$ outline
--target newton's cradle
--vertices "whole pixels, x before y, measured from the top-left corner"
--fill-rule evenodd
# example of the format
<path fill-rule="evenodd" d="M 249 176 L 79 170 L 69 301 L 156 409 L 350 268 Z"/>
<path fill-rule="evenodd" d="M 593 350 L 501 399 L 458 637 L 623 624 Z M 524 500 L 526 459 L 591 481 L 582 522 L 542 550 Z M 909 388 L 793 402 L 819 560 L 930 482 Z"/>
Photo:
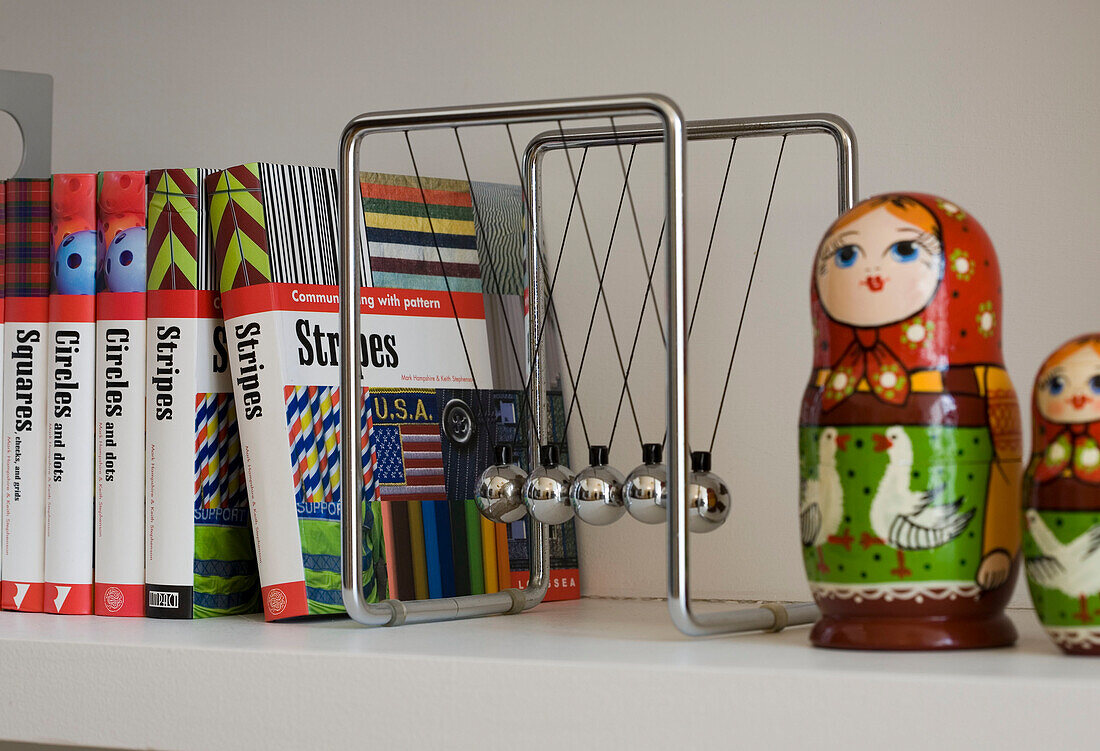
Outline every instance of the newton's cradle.
<path fill-rule="evenodd" d="M 494 446 L 495 464 L 483 469 L 476 500 L 480 512 L 494 522 L 512 522 L 531 515 L 530 578 L 526 587 L 492 593 L 430 600 L 367 602 L 361 588 L 363 560 L 363 476 L 355 461 L 341 462 L 342 486 L 355 490 L 342 495 L 342 594 L 347 613 L 360 624 L 379 626 L 519 613 L 541 603 L 549 586 L 549 526 L 576 518 L 595 525 L 611 524 L 626 513 L 643 523 L 667 523 L 668 605 L 673 622 L 685 634 L 695 636 L 758 630 L 773 631 L 818 619 L 814 603 L 763 603 L 759 608 L 694 613 L 690 592 L 689 533 L 717 529 L 727 517 L 731 500 L 725 484 L 711 468 L 711 452 L 688 450 L 688 344 L 715 237 L 711 232 L 694 309 L 689 311 L 685 258 L 685 162 L 687 141 L 730 140 L 730 163 L 738 138 L 782 137 L 763 220 L 766 225 L 786 138 L 806 134 L 828 134 L 836 142 L 838 214 L 854 205 L 857 193 L 856 141 L 844 119 L 826 114 L 685 121 L 676 103 L 660 95 L 621 96 L 371 113 L 353 118 L 343 131 L 340 149 L 340 252 L 341 390 L 361 394 L 360 347 L 358 292 L 360 258 L 357 247 L 358 167 L 361 145 L 367 136 L 385 133 L 403 134 L 418 182 L 420 175 L 409 132 L 431 130 L 452 130 L 468 181 L 470 176 L 460 131 L 498 125 L 507 130 L 524 202 L 524 244 L 528 293 L 526 377 L 512 339 L 512 353 L 527 405 L 531 473 L 518 467 L 509 445 Z M 572 389 L 565 426 L 576 408 L 587 440 L 588 432 L 577 395 L 594 321 L 602 307 L 609 325 L 622 386 L 614 426 L 625 397 L 634 412 L 629 379 L 648 302 L 652 299 L 665 350 L 665 434 L 662 442 L 644 442 L 638 428 L 642 464 L 625 477 L 608 465 L 608 445 L 588 445 L 589 465 L 575 474 L 560 463 L 558 446 L 550 440 L 545 334 L 550 323 L 561 333 L 553 292 L 563 253 L 552 267 L 543 238 L 543 158 L 553 151 L 564 151 L 572 184 L 571 219 L 578 195 L 583 156 L 577 169 L 570 150 L 617 147 L 623 175 L 622 198 L 629 193 L 629 168 L 623 159 L 622 147 L 656 143 L 663 147 L 664 223 L 652 259 L 641 248 L 648 278 L 633 340 L 624 358 L 625 343 L 617 338 L 604 290 L 608 251 L 601 264 L 588 237 L 597 288 L 581 358 L 575 371 L 563 346 L 565 374 Z M 761 245 L 758 241 L 714 427 L 716 435 Z M 342 444 L 358 445 L 361 405 L 354 408 L 341 410 Z M 531 123 L 550 125 L 517 154 L 511 126 Z M 463 434 L 474 417 L 464 410 L 443 410 L 444 429 Z M 652 278 L 663 250 L 666 291 L 662 318 Z M 606 119 L 610 124 L 565 130 L 564 121 Z M 656 120 L 654 125 L 621 122 L 630 118 Z M 490 259 L 488 275 L 498 273 Z"/>

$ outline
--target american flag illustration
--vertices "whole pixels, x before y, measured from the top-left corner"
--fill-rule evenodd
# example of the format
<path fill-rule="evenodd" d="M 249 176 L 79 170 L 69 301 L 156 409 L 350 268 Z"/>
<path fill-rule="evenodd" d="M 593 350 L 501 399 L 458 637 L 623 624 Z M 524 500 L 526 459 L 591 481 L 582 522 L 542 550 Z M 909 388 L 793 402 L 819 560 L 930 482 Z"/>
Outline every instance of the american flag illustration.
<path fill-rule="evenodd" d="M 374 425 L 374 431 L 378 466 L 377 479 L 381 487 L 381 499 L 387 501 L 447 501 L 445 482 L 441 436 L 438 424 L 402 424 L 398 425 Z"/>

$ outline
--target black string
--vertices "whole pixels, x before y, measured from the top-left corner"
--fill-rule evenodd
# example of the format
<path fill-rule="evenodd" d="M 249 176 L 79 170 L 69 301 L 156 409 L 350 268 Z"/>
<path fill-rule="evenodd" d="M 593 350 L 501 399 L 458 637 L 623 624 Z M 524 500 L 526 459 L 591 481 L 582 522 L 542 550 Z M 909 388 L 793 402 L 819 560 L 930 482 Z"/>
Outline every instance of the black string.
<path fill-rule="evenodd" d="M 595 313 L 602 300 L 621 374 L 625 382 L 627 373 L 624 365 L 608 303 L 603 288 L 603 283 L 610 256 L 626 190 L 626 180 L 620 197 L 619 204 L 612 230 L 609 245 L 602 269 L 597 260 L 582 201 L 579 197 L 579 180 L 573 168 L 567 145 L 563 150 L 572 178 L 590 255 L 597 277 L 598 287 L 591 321 L 594 321 Z M 565 425 L 566 431 L 572 414 L 573 403 L 577 402 L 579 408 L 579 394 L 575 389 L 566 417 Z M 591 329 L 590 325 L 584 349 L 578 369 L 578 384 L 585 360 Z M 627 396 L 640 438 L 640 429 L 632 396 L 628 386 Z M 557 120 L 557 125 L 562 138 L 562 144 L 566 145 L 566 138 L 561 121 Z M 586 433 L 586 443 L 591 444 Z"/>
<path fill-rule="evenodd" d="M 720 420 L 728 389 L 734 360 L 746 313 L 748 302 L 771 206 L 783 153 L 787 137 L 784 133 L 781 143 L 765 211 L 763 218 L 751 269 L 733 345 L 721 398 L 716 417 L 709 450 L 713 453 Z"/>
<path fill-rule="evenodd" d="M 634 359 L 647 305 L 649 300 L 648 293 L 644 298 L 635 331 L 627 366 L 627 373 L 619 397 L 608 444 L 609 452 L 613 444 L 625 392 L 627 388 L 627 383 Z M 656 266 L 662 245 L 667 221 L 661 227 L 652 263 L 649 267 L 648 274 L 648 280 L 650 283 Z M 639 443 L 644 447 L 644 441 L 639 432 Z M 657 309 L 656 300 L 654 296 L 655 310 Z"/>
<path fill-rule="evenodd" d="M 553 275 L 551 277 L 544 255 L 541 251 L 537 252 L 538 261 L 549 281 L 547 292 L 547 314 L 536 334 L 535 345 L 531 353 L 531 360 L 529 372 L 524 390 L 528 393 L 534 374 L 534 360 L 541 348 L 542 338 L 552 318 L 562 344 L 562 354 L 571 388 L 576 394 L 576 382 L 573 378 L 569 356 L 553 296 L 553 291 L 557 281 L 574 209 L 579 202 L 579 183 L 575 181 L 573 193 L 563 232 L 562 240 Z M 505 123 L 506 130 L 508 135 L 525 205 L 527 200 L 522 171 L 509 124 Z M 581 406 L 578 400 L 577 409 L 587 445 L 588 435 L 586 423 Z M 578 182 L 586 163 L 588 149 L 585 147 L 577 173 Z M 542 442 L 541 425 L 536 425 L 536 437 Z M 562 442 L 563 451 L 567 437 L 563 429 Z"/>
<path fill-rule="evenodd" d="M 645 244 L 643 240 L 636 208 L 631 189 L 629 185 L 626 166 L 622 154 L 622 145 L 619 140 L 614 117 L 610 117 L 611 128 L 616 144 L 616 148 L 624 178 L 627 182 L 627 194 L 640 253 L 643 261 L 643 268 L 650 265 L 645 252 Z M 654 303 L 654 309 L 662 342 L 667 342 L 660 314 L 660 307 L 654 290 L 652 286 L 652 274 L 647 282 L 646 299 L 652 296 Z M 662 225 L 662 234 L 665 229 Z M 661 246 L 658 242 L 658 251 Z"/>
<path fill-rule="evenodd" d="M 518 377 L 521 383 L 525 380 L 523 373 L 502 294 L 503 290 L 493 257 L 486 240 L 486 257 L 492 283 L 495 287 L 496 297 L 500 307 L 502 318 L 504 322 Z M 485 229 L 478 202 L 476 198 L 464 150 L 457 127 L 453 127 L 467 182 L 470 186 L 471 200 L 479 227 Z M 526 406 L 527 392 L 525 389 L 521 394 L 520 409 L 521 416 Z M 488 414 L 483 417 L 483 426 L 488 429 Z M 512 442 L 514 447 L 517 439 L 514 437 Z"/>
<path fill-rule="evenodd" d="M 483 428 L 485 424 L 484 416 L 477 414 L 484 411 L 480 409 L 481 398 L 472 362 L 454 301 L 449 279 L 440 248 L 420 175 L 408 131 L 406 130 L 404 134 L 425 212 L 435 248 L 440 269 L 448 296 L 457 330 L 471 376 L 475 394 L 474 415 L 475 424 Z"/>
<path fill-rule="evenodd" d="M 733 159 L 737 138 L 732 138 L 731 146 L 719 197 L 716 207 L 709 240 L 691 317 L 687 337 L 690 339 L 702 295 L 704 283 L 714 242 L 720 214 L 724 201 L 724 197 Z"/>

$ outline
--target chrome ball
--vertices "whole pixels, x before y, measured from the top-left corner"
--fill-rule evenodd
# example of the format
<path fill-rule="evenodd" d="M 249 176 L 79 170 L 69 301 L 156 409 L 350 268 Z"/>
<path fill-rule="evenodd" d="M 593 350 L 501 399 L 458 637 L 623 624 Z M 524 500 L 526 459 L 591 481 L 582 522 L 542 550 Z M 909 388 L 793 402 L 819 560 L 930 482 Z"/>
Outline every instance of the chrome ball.
<path fill-rule="evenodd" d="M 643 446 L 643 464 L 634 469 L 626 478 L 623 487 L 623 497 L 627 512 L 635 519 L 646 524 L 658 524 L 667 521 L 667 475 L 662 460 L 662 445 L 657 443 L 648 443 Z"/>
<path fill-rule="evenodd" d="M 498 445 L 495 449 L 495 464 L 489 467 L 480 475 L 475 496 L 475 504 L 482 516 L 491 521 L 501 523 L 510 523 L 521 519 L 528 513 L 521 492 L 527 476 L 522 468 L 513 463 L 513 454 L 510 446 Z"/>
<path fill-rule="evenodd" d="M 589 450 L 590 466 L 578 472 L 569 485 L 568 493 L 571 506 L 577 517 L 583 522 L 598 526 L 604 526 L 618 520 L 625 512 L 623 497 L 623 477 L 618 471 L 608 465 L 608 446 L 591 446 Z"/>
<path fill-rule="evenodd" d="M 553 525 L 562 524 L 573 518 L 574 512 L 568 497 L 568 489 L 574 475 L 568 467 L 558 464 L 558 451 L 556 446 L 546 445 L 540 447 L 540 466 L 534 469 L 527 477 L 522 490 L 523 502 L 534 520 L 543 523 Z"/>
<path fill-rule="evenodd" d="M 722 525 L 728 517 L 730 506 L 730 497 L 728 489 L 723 480 L 711 472 L 711 456 L 709 452 L 692 452 L 691 459 L 692 470 L 688 479 L 687 498 L 689 510 L 688 528 L 693 533 L 704 533 L 713 531 Z"/>

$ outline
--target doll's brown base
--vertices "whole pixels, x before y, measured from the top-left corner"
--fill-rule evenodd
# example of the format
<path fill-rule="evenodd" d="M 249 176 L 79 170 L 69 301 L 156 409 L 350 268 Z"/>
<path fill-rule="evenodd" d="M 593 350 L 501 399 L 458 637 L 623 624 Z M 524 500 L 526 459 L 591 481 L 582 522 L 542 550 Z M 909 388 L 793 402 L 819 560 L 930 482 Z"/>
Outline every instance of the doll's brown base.
<path fill-rule="evenodd" d="M 1017 631 L 1008 617 L 1002 614 L 973 619 L 943 618 L 866 617 L 843 617 L 823 616 L 815 625 L 809 637 L 815 646 L 830 648 L 872 650 L 943 650 L 988 648 L 1010 646 L 1017 640 Z"/>
<path fill-rule="evenodd" d="M 1060 646 L 1060 650 L 1067 655 L 1078 656 L 1085 656 L 1100 657 L 1100 646 L 1086 646 L 1080 646 L 1070 647 Z"/>

